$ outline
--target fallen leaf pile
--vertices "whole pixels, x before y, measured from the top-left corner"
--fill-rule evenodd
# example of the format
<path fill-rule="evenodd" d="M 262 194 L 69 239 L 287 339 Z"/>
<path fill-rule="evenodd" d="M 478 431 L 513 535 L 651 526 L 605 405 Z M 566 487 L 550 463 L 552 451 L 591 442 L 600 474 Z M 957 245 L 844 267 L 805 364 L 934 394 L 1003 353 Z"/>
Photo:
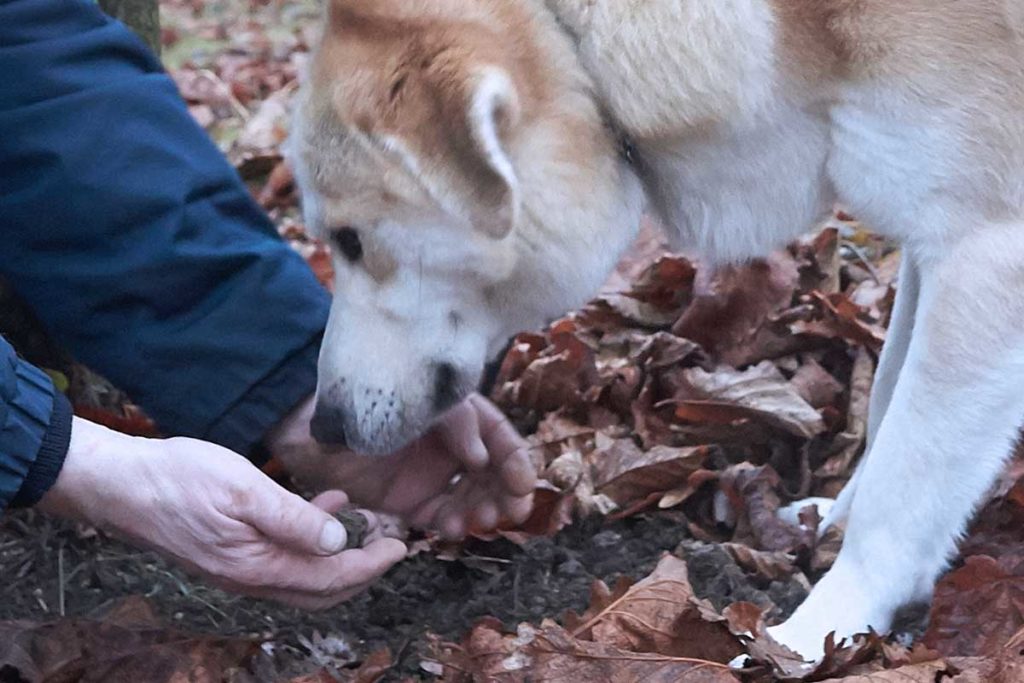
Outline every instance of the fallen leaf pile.
<path fill-rule="evenodd" d="M 825 660 L 812 667 L 764 635 L 764 625 L 783 616 L 770 597 L 783 582 L 808 588 L 833 563 L 841 541 L 841 528 L 818 535 L 820 518 L 813 506 L 800 511 L 800 526 L 780 520 L 779 507 L 809 496 L 834 496 L 850 476 L 865 442 L 868 396 L 893 297 L 899 255 L 854 229 L 854 224 L 838 220 L 820 234 L 761 261 L 714 270 L 678 254 L 650 253 L 648 267 L 637 270 L 638 254 L 625 261 L 638 276 L 627 288 L 607 291 L 584 308 L 538 332 L 517 336 L 504 358 L 492 397 L 529 433 L 541 481 L 534 514 L 524 526 L 499 532 L 518 543 L 535 534 L 551 534 L 581 516 L 623 517 L 657 509 L 680 509 L 695 541 L 666 556 L 652 575 L 636 584 L 594 585 L 590 610 L 505 632 L 496 620 L 481 621 L 461 643 L 435 641 L 435 664 L 448 681 L 680 680 L 711 681 L 841 680 L 846 681 L 1024 681 L 1024 484 L 1020 465 L 1009 469 L 964 546 L 965 560 L 938 584 L 927 633 L 906 647 L 867 633 L 846 644 L 828 641 Z M 734 602 L 719 609 L 696 596 L 687 574 L 690 551 L 717 547 L 727 552 L 737 570 L 763 588 L 752 602 Z M 864 246 L 877 256 L 868 262 Z"/>
<path fill-rule="evenodd" d="M 327 249 L 305 233 L 298 218 L 298 200 L 293 177 L 281 149 L 287 137 L 293 101 L 319 29 L 322 6 L 311 0 L 244 2 L 246 12 L 225 8 L 222 3 L 203 0 L 166 0 L 160 3 L 165 25 L 162 36 L 163 59 L 196 121 L 216 140 L 243 179 L 250 184 L 257 199 L 276 222 L 283 237 L 307 259 L 322 283 L 329 287 L 332 273 Z"/>
<path fill-rule="evenodd" d="M 492 398 L 532 434 L 538 468 L 544 474 L 543 498 L 568 497 L 579 514 L 601 513 L 622 516 L 648 509 L 684 508 L 702 540 L 751 542 L 766 551 L 813 551 L 814 529 L 793 530 L 778 522 L 775 513 L 781 501 L 837 493 L 864 445 L 868 394 L 893 295 L 892 283 L 899 255 L 885 255 L 885 271 L 867 270 L 840 258 L 840 228 L 834 227 L 805 242 L 753 264 L 712 269 L 675 254 L 659 254 L 627 290 L 606 293 L 541 333 L 519 334 L 504 358 Z M 554 532 L 561 522 L 547 525 Z"/>
<path fill-rule="evenodd" d="M 266 174 L 281 158 L 279 147 L 286 137 L 291 100 L 318 30 L 319 6 L 313 2 L 267 3 L 249 3 L 245 12 L 227 12 L 215 2 L 173 0 L 160 4 L 166 23 L 162 35 L 163 59 L 196 121 L 209 131 L 247 179 Z"/>
<path fill-rule="evenodd" d="M 207 682 L 244 683 L 375 683 L 391 667 L 391 655 L 386 651 L 375 652 L 357 666 L 340 669 L 337 661 L 312 673 L 293 677 L 282 670 L 282 658 L 259 640 L 186 634 L 166 627 L 160 623 L 149 602 L 140 597 L 132 597 L 113 605 L 106 613 L 94 619 L 61 619 L 46 623 L 0 622 L 0 681 L 15 683 L 69 682 L 94 683 Z"/>
<path fill-rule="evenodd" d="M 623 581 L 611 589 L 603 583 L 595 582 L 590 607 L 583 615 L 566 614 L 559 623 L 548 619 L 538 626 L 522 624 L 516 633 L 506 633 L 495 620 L 482 620 L 460 644 L 435 642 L 435 662 L 445 680 L 460 683 L 479 681 L 572 683 L 580 681 L 695 681 L 708 683 L 778 681 L 896 681 L 928 683 L 941 680 L 1001 683 L 1023 680 L 1024 668 L 1017 645 L 1011 642 L 986 657 L 949 657 L 923 646 L 908 648 L 886 642 L 874 634 L 859 635 L 850 646 L 837 646 L 829 641 L 823 661 L 811 667 L 781 646 L 764 637 L 760 609 L 749 603 L 734 603 L 718 614 L 708 603 L 695 597 L 688 580 L 686 562 L 667 555 L 649 577 L 635 584 Z M 748 655 L 742 669 L 735 665 L 737 655 Z"/>

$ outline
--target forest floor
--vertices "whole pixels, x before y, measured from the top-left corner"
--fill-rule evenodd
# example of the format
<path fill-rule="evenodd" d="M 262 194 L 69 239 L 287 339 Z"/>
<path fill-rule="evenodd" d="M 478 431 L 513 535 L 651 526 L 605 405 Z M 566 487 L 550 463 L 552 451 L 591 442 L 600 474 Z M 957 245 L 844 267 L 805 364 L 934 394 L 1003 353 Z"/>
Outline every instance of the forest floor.
<path fill-rule="evenodd" d="M 512 681 L 695 680 L 1024 681 L 1024 467 L 1015 459 L 992 492 L 931 604 L 907 610 L 891 640 L 868 635 L 830 650 L 824 662 L 808 668 L 763 635 L 763 626 L 788 616 L 835 559 L 843 530 L 817 535 L 818 515 L 808 507 L 798 527 L 779 521 L 778 507 L 809 496 L 834 496 L 850 476 L 864 448 L 868 396 L 897 285 L 898 251 L 839 210 L 820 231 L 759 262 L 712 270 L 690 255 L 669 253 L 651 222 L 603 290 L 585 308 L 515 340 L 504 360 L 491 397 L 530 438 L 541 479 L 534 513 L 525 525 L 452 546 L 428 537 L 413 544 L 414 553 L 365 594 L 327 612 L 309 613 L 230 595 L 192 579 L 155 554 L 132 548 L 91 528 L 60 522 L 26 510 L 0 518 L 0 681 L 277 681 L 284 683 L 393 680 Z M 164 60 L 194 115 L 226 153 L 280 229 L 326 284 L 330 268 L 327 250 L 305 233 L 281 145 L 287 136 L 289 107 L 317 30 L 319 11 L 312 1 L 250 3 L 243 0 L 171 0 L 162 4 Z M 27 312 L 0 290 L 0 330 L 31 360 L 48 368 L 82 414 L 131 432 L 153 429 L 128 398 L 49 343 Z M 747 669 L 730 669 L 726 663 L 745 653 Z"/>

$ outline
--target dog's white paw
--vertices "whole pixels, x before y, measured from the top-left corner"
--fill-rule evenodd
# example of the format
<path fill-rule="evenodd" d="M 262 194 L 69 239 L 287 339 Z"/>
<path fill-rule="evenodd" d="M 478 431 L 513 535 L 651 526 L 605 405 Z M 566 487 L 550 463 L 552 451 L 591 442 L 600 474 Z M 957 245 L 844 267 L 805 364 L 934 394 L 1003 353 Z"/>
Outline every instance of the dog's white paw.
<path fill-rule="evenodd" d="M 776 513 L 779 519 L 794 526 L 802 526 L 799 517 L 799 513 L 805 508 L 812 505 L 817 506 L 818 515 L 823 519 L 828 518 L 836 502 L 834 499 L 818 497 L 811 497 L 791 503 L 791 504 L 781 508 Z"/>
<path fill-rule="evenodd" d="M 881 600 L 878 592 L 868 590 L 862 576 L 837 562 L 836 566 L 816 585 L 807 599 L 786 622 L 768 629 L 768 633 L 777 641 L 798 653 L 808 661 L 817 661 L 823 657 L 825 640 L 829 633 L 835 633 L 835 643 L 872 629 L 884 634 L 890 627 L 894 607 Z"/>
<path fill-rule="evenodd" d="M 824 643 L 826 635 L 831 631 L 821 632 L 822 627 L 798 623 L 791 619 L 783 623 L 767 629 L 768 634 L 774 640 L 800 655 L 803 659 L 809 662 L 816 662 L 824 656 Z"/>

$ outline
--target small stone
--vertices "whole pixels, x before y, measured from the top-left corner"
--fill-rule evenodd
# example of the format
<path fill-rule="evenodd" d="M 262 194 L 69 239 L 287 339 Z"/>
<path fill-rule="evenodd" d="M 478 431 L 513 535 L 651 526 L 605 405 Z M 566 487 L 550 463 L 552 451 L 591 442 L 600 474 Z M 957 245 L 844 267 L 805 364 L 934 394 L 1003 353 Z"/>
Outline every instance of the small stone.
<path fill-rule="evenodd" d="M 358 548 L 362 547 L 367 535 L 369 523 L 366 517 L 362 514 L 352 509 L 343 509 L 335 514 L 335 518 L 339 520 L 345 528 L 347 535 L 346 550 Z"/>
<path fill-rule="evenodd" d="M 601 549 L 610 549 L 619 546 L 622 542 L 622 535 L 612 530 L 605 530 L 594 535 L 591 542 L 594 547 Z"/>
<path fill-rule="evenodd" d="M 575 559 L 570 558 L 558 565 L 557 570 L 558 574 L 570 577 L 580 576 L 586 573 L 586 569 L 582 563 Z"/>

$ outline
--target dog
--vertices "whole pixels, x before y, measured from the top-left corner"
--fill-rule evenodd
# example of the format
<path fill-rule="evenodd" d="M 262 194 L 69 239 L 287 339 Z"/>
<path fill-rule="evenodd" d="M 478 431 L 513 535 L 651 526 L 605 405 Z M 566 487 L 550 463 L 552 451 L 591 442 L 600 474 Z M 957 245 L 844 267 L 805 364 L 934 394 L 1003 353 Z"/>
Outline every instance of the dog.
<path fill-rule="evenodd" d="M 996 479 L 1018 435 L 1024 413 L 1024 114 L 1024 0 L 467 0 L 329 0 L 323 32 L 297 107 L 292 152 L 308 223 L 335 246 L 336 295 L 321 354 L 314 435 L 370 454 L 391 451 L 424 431 L 443 411 L 475 388 L 485 363 L 513 335 L 581 305 L 598 289 L 632 239 L 645 209 L 659 215 L 677 246 L 698 250 L 715 262 L 734 262 L 765 254 L 817 225 L 837 202 L 904 248 L 897 300 L 871 400 L 868 448 L 853 477 L 826 516 L 826 525 L 847 521 L 845 543 L 833 566 L 789 620 L 770 630 L 775 638 L 810 659 L 821 656 L 825 635 L 888 630 L 897 607 L 929 598 L 978 502 Z"/>

